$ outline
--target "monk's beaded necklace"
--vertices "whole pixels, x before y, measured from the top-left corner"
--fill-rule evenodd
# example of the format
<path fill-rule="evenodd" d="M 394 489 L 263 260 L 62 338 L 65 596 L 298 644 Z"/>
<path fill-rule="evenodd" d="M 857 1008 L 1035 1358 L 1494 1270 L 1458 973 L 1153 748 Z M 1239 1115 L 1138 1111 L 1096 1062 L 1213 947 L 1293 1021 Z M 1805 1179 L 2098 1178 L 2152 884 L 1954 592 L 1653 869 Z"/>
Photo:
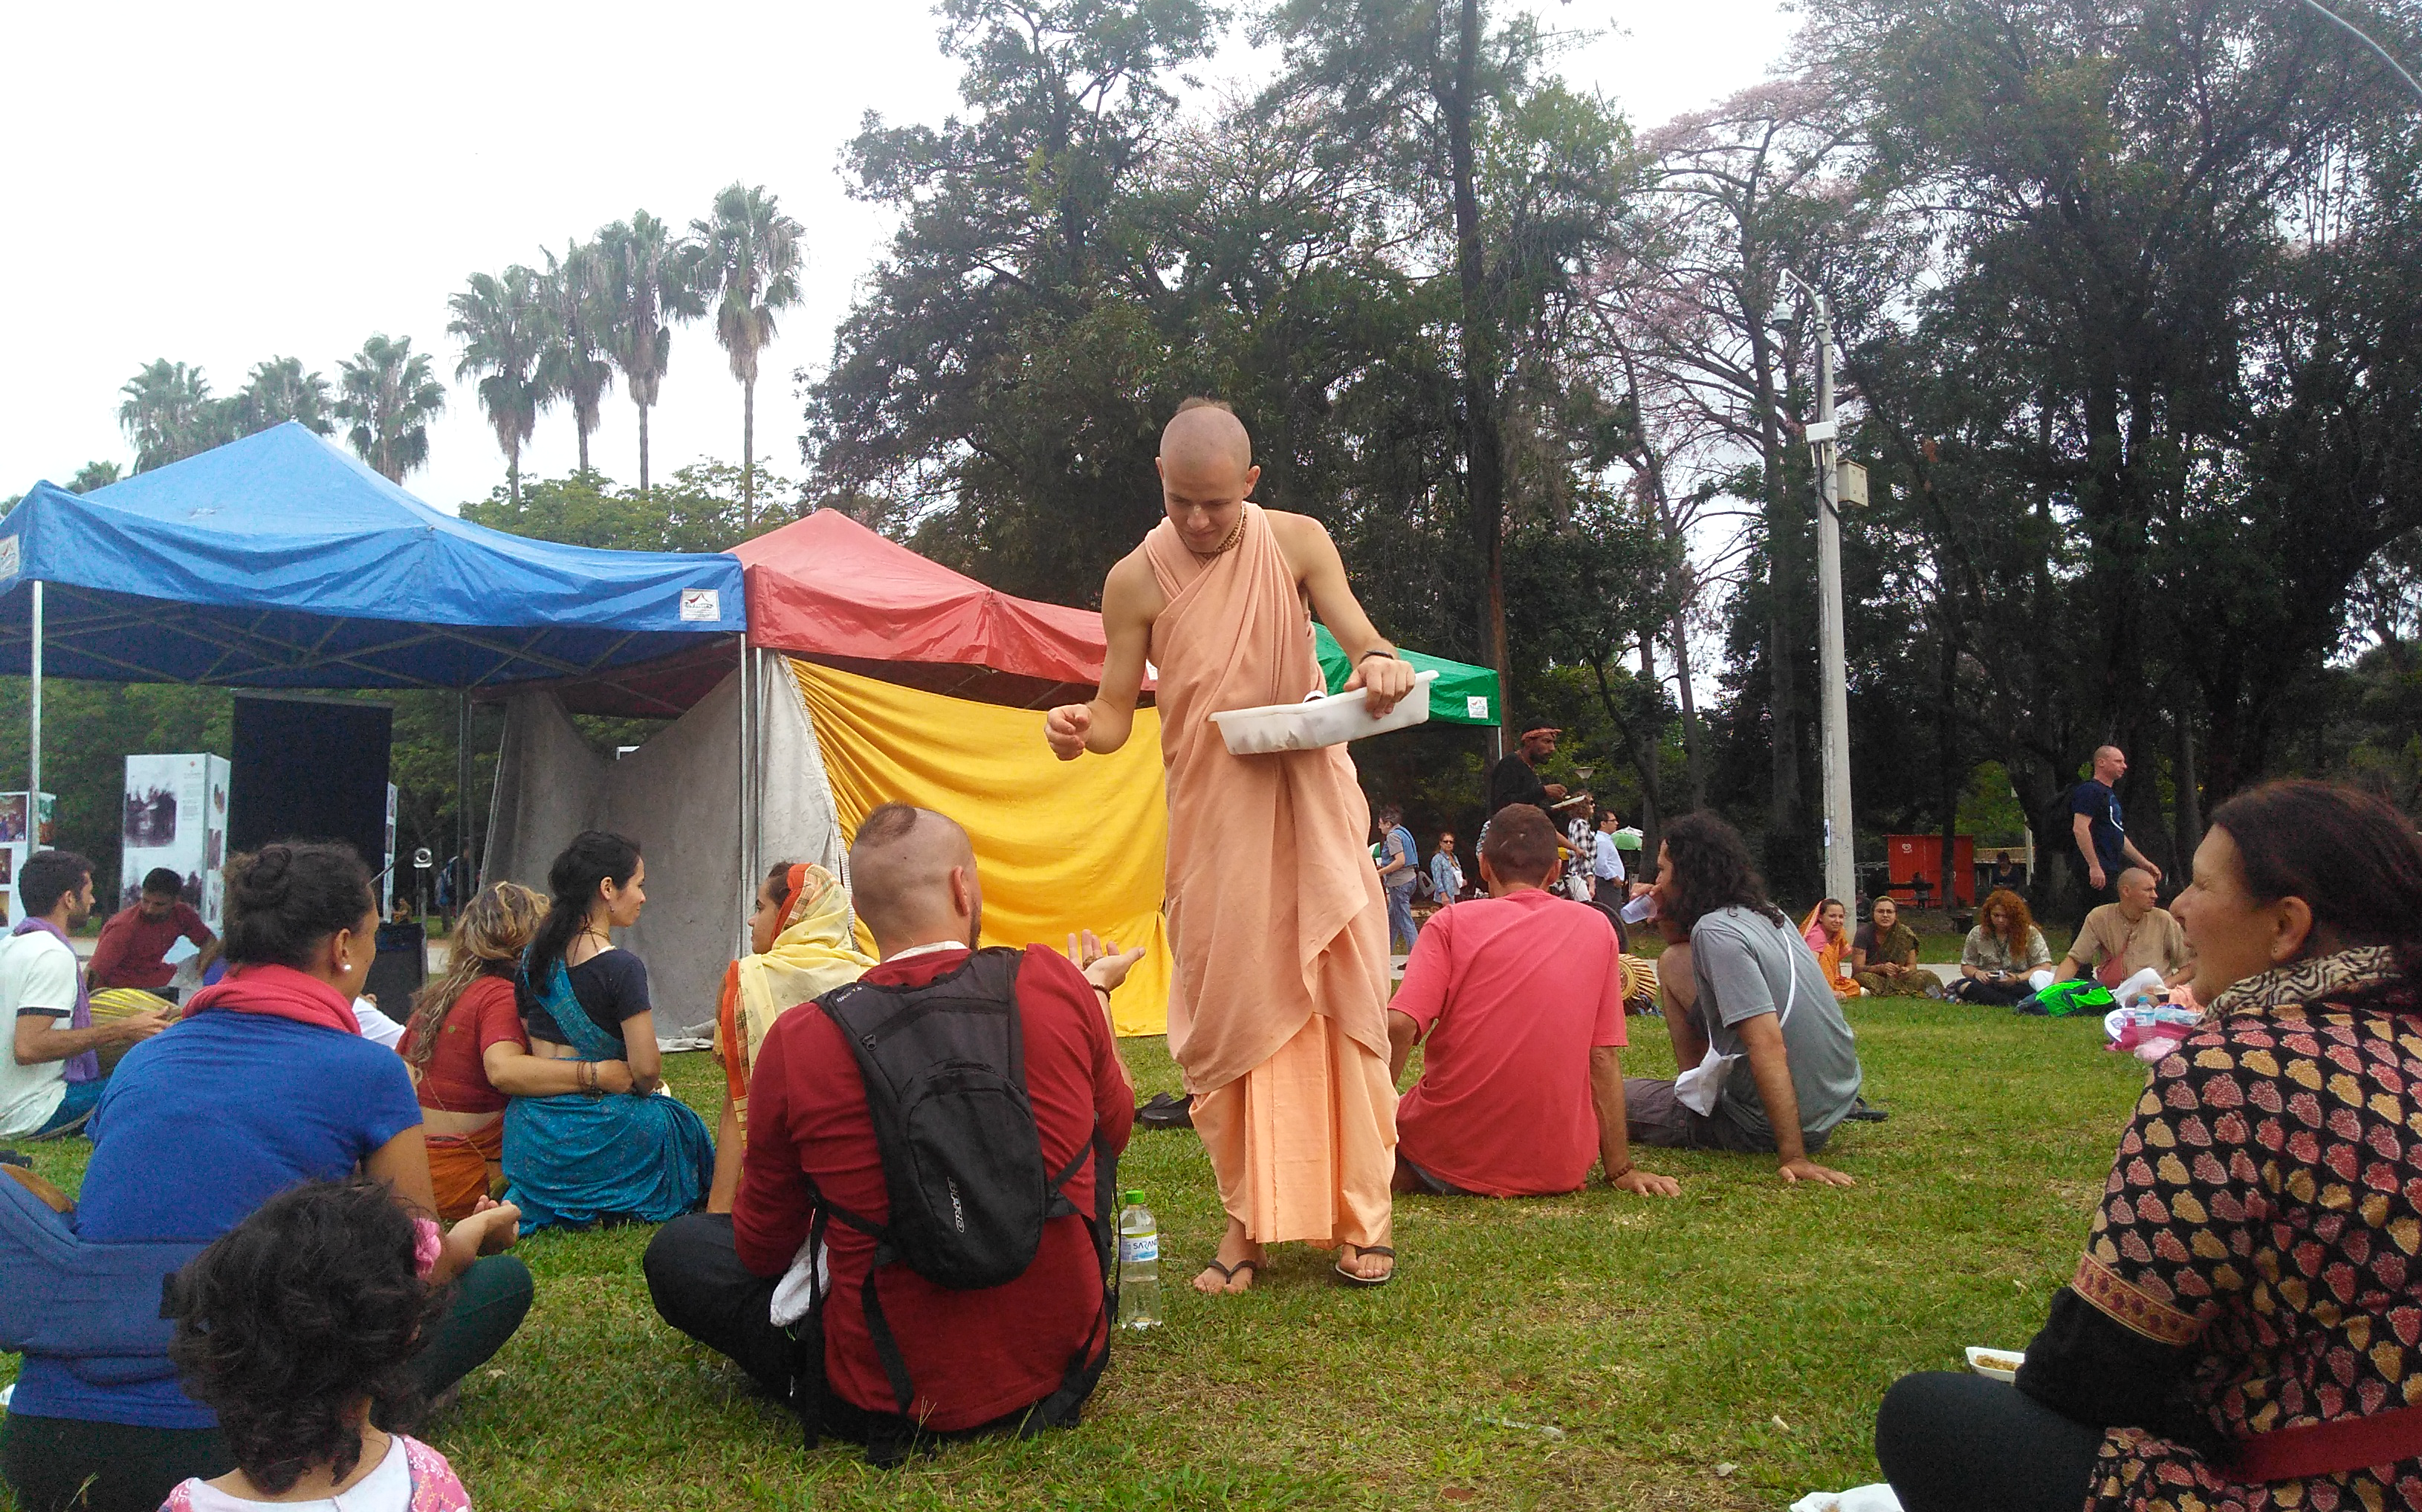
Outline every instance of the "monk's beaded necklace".
<path fill-rule="evenodd" d="M 1207 553 L 1188 550 L 1200 559 L 1209 560 L 1226 553 L 1234 547 L 1240 538 L 1246 522 L 1241 512 L 1236 523 L 1215 550 Z"/>

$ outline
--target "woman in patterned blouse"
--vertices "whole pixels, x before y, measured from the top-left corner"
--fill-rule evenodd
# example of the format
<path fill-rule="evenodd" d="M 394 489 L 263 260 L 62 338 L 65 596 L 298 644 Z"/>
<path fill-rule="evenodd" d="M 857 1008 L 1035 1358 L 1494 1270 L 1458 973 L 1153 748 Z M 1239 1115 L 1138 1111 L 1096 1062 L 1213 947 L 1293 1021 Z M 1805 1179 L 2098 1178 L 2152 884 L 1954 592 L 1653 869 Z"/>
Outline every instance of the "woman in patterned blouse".
<path fill-rule="evenodd" d="M 1878 1415 L 1877 1452 L 1907 1511 L 2263 1512 L 2422 1506 L 2422 846 L 2412 822 L 2373 799 L 2314 782 L 2273 783 L 2222 805 L 2194 858 L 2193 882 L 2174 907 L 2199 959 L 2194 990 L 2210 1008 L 2204 1028 L 2155 1068 L 2123 1139 L 2082 1256 L 2011 1387 L 1972 1376 L 1911 1375 L 1891 1389 Z"/>

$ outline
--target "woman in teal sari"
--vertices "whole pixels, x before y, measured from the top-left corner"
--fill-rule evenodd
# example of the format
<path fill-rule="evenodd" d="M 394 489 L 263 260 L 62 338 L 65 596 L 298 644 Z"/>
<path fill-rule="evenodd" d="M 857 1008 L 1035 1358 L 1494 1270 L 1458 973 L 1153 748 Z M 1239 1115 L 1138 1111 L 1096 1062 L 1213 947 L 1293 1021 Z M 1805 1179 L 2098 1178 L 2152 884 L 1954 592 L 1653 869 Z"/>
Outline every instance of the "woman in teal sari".
<path fill-rule="evenodd" d="M 620 1219 L 659 1223 L 697 1208 L 707 1192 L 713 1166 L 713 1142 L 702 1117 L 664 1089 L 644 964 L 612 943 L 608 930 L 636 924 L 644 904 L 644 865 L 636 842 L 606 832 L 587 832 L 575 837 L 551 866 L 551 907 L 525 955 L 517 993 L 533 1056 L 589 1062 L 619 1058 L 630 1067 L 631 1090 L 615 1095 L 594 1086 L 576 1093 L 511 1099 L 505 1115 L 503 1167 L 511 1200 L 521 1208 L 524 1229 Z"/>

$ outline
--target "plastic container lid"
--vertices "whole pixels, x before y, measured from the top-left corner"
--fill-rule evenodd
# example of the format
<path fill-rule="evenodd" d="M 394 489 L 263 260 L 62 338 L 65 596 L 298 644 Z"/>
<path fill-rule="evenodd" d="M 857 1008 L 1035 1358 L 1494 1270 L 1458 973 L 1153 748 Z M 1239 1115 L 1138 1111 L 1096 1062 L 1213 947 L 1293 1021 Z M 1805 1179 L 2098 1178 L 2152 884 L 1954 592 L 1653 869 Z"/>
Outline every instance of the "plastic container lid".
<path fill-rule="evenodd" d="M 1124 1201 L 1133 1205 L 1141 1205 L 1143 1193 L 1139 1190 L 1129 1190 L 1124 1192 Z"/>
<path fill-rule="evenodd" d="M 1310 698 L 1303 702 L 1218 711 L 1209 716 L 1219 726 L 1227 748 L 1233 755 L 1245 756 L 1319 748 L 1424 723 L 1429 719 L 1431 685 L 1439 678 L 1435 669 L 1418 672 L 1414 688 L 1384 716 L 1375 717 L 1366 711 L 1366 690 Z"/>

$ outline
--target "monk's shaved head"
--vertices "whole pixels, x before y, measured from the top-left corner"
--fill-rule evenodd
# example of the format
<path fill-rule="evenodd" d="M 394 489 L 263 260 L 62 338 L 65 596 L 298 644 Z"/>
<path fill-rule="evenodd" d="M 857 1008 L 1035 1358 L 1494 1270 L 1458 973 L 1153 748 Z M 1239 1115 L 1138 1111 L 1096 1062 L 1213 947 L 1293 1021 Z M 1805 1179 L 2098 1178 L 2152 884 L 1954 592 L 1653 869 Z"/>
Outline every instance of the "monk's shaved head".
<path fill-rule="evenodd" d="M 1251 443 L 1247 429 L 1229 406 L 1218 400 L 1188 398 L 1162 431 L 1160 457 L 1168 466 L 1196 466 L 1206 462 L 1233 468 L 1240 473 L 1252 465 Z"/>
<path fill-rule="evenodd" d="M 952 927 L 962 913 L 980 913 L 974 896 L 976 863 L 971 839 L 962 826 L 942 814 L 900 803 L 886 803 L 867 814 L 849 851 L 850 884 L 856 910 L 879 944 L 892 950 L 957 936 Z M 965 879 L 968 906 L 963 908 L 952 892 L 954 873 Z"/>

